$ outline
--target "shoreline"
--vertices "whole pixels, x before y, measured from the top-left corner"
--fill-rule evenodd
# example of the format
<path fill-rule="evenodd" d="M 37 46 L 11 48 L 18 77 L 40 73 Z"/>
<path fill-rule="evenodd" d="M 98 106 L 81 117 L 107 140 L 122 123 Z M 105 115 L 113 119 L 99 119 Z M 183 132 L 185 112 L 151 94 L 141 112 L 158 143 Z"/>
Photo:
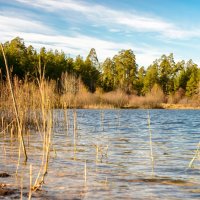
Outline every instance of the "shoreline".
<path fill-rule="evenodd" d="M 200 110 L 200 106 L 193 106 L 189 104 L 162 104 L 163 109 L 168 109 L 183 110 Z"/>
<path fill-rule="evenodd" d="M 124 106 L 120 107 L 112 105 L 104 105 L 106 104 L 99 105 L 101 104 L 93 105 L 88 105 L 73 107 L 74 106 L 67 108 L 70 109 L 102 109 L 137 109 L 135 110 L 140 109 L 155 109 L 172 110 L 200 110 L 200 106 L 193 106 L 189 104 L 176 104 L 162 103 L 154 106 L 147 105 L 145 106 Z"/>

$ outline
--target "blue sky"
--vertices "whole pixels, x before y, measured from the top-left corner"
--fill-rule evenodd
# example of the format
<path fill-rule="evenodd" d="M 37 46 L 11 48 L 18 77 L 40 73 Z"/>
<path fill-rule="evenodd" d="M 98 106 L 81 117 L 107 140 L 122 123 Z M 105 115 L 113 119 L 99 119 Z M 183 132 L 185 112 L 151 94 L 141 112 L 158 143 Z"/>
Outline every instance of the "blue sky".
<path fill-rule="evenodd" d="M 108 57 L 112 57 L 122 49 L 132 49 L 136 55 L 137 63 L 146 67 L 163 54 L 173 53 L 176 61 L 183 59 L 187 60 L 191 58 L 200 66 L 200 5 L 200 0 L 99 0 L 9 0 L 11 1 L 0 0 L 0 42 L 3 43 L 18 36 L 24 39 L 26 45 L 32 45 L 38 49 L 44 46 L 48 49 L 55 49 L 62 50 L 68 55 L 73 57 L 79 54 L 86 57 L 91 48 L 95 48 L 99 59 L 101 61 Z"/>

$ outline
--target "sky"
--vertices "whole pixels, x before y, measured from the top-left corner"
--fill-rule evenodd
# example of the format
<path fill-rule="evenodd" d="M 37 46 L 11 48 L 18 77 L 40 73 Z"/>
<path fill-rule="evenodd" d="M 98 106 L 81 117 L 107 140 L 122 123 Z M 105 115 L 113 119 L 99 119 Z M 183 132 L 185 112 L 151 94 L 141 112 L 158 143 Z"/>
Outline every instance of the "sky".
<path fill-rule="evenodd" d="M 200 66 L 200 0 L 6 0 L 0 0 L 0 42 L 4 43 L 11 40 L 17 36 L 24 39 L 26 46 L 31 45 L 38 50 L 44 46 L 47 50 L 54 49 L 63 50 L 67 56 L 73 57 L 80 55 L 85 58 L 88 54 L 91 48 L 95 48 L 99 59 L 102 63 L 107 57 L 111 58 L 123 49 L 132 49 L 136 57 L 136 62 L 141 66 L 147 67 L 151 64 L 163 54 L 168 55 L 173 52 L 176 61 L 191 59 Z"/>

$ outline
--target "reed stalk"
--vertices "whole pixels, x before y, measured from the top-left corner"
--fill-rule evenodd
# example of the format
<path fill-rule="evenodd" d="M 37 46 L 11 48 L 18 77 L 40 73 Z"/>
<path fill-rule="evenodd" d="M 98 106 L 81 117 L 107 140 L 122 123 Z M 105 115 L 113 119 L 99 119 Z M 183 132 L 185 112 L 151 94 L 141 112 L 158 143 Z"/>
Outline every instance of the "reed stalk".
<path fill-rule="evenodd" d="M 38 68 L 39 75 L 39 79 L 37 79 L 39 87 L 41 102 L 41 106 L 42 124 L 42 128 L 40 128 L 38 121 L 37 123 L 38 129 L 42 132 L 41 135 L 42 135 L 43 143 L 43 149 L 41 166 L 34 184 L 33 183 L 32 190 L 35 191 L 36 191 L 41 188 L 44 183 L 45 176 L 47 175 L 49 162 L 50 152 L 51 143 L 52 135 L 53 115 L 51 110 L 51 106 L 49 96 L 47 89 L 47 85 L 44 79 L 44 69 L 42 73 L 41 67 L 40 60 L 39 63 L 39 70 Z"/>
<path fill-rule="evenodd" d="M 148 123 L 149 137 L 150 152 L 151 163 L 152 169 L 152 174 L 154 171 L 154 160 L 153 149 L 152 140 L 152 136 L 151 123 L 149 109 L 148 111 Z"/>
<path fill-rule="evenodd" d="M 96 149 L 96 165 L 98 163 L 99 159 L 99 147 L 98 143 L 95 145 Z"/>
<path fill-rule="evenodd" d="M 17 176 L 20 163 L 21 153 L 21 147 L 22 143 L 20 139 L 20 145 L 18 151 L 18 160 L 15 174 Z"/>
<path fill-rule="evenodd" d="M 20 182 L 20 200 L 23 200 L 23 177 L 21 177 Z"/>
<path fill-rule="evenodd" d="M 77 138 L 77 113 L 75 109 L 73 111 L 73 120 L 74 124 L 73 122 L 73 128 L 74 142 L 74 160 L 75 158 L 75 157 L 77 149 L 76 145 L 77 141 L 76 142 Z"/>
<path fill-rule="evenodd" d="M 101 123 L 102 131 L 104 131 L 104 112 L 105 111 L 101 110 L 100 115 L 100 119 Z"/>
<path fill-rule="evenodd" d="M 30 182 L 29 193 L 28 200 L 31 200 L 32 192 L 32 165 L 30 165 Z"/>
<path fill-rule="evenodd" d="M 53 119 L 51 110 L 50 112 L 49 110 L 49 116 L 50 114 L 49 119 L 50 117 L 47 129 L 46 138 L 46 150 L 45 148 L 46 152 L 46 156 L 45 161 L 46 159 L 44 170 L 43 177 L 47 174 L 49 162 L 50 153 L 51 141 L 52 133 L 51 131 Z"/>
<path fill-rule="evenodd" d="M 63 107 L 64 115 L 64 126 L 66 127 L 67 135 L 68 137 L 69 133 L 69 120 L 68 111 L 66 103 L 65 102 Z"/>
<path fill-rule="evenodd" d="M 84 173 L 85 187 L 87 184 L 87 161 L 85 160 Z"/>
<path fill-rule="evenodd" d="M 26 152 L 26 148 L 24 142 L 24 140 L 21 128 L 21 123 L 20 121 L 18 108 L 16 100 L 14 93 L 13 87 L 11 81 L 8 67 L 7 60 L 5 54 L 4 49 L 2 44 L 0 44 L 4 60 L 6 69 L 7 78 L 9 86 L 12 99 L 13 103 L 13 106 L 15 114 L 18 127 L 18 132 L 20 136 L 20 139 L 22 143 L 22 146 L 24 154 L 24 161 L 27 162 L 28 157 Z"/>
<path fill-rule="evenodd" d="M 193 164 L 195 160 L 196 160 L 199 155 L 200 145 L 200 141 L 197 146 L 197 148 L 195 152 L 195 154 L 191 160 L 188 167 L 191 168 L 193 167 Z"/>

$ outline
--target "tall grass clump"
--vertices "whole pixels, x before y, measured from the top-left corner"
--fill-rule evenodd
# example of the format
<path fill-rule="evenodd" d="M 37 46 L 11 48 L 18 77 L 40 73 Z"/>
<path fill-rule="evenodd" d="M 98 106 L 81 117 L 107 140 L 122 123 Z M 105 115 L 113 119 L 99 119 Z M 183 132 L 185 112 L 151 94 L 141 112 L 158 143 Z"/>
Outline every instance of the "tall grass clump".
<path fill-rule="evenodd" d="M 181 88 L 179 88 L 179 90 L 170 95 L 169 95 L 167 103 L 174 104 L 180 103 L 182 99 L 182 103 L 185 95 L 185 90 Z"/>
<path fill-rule="evenodd" d="M 21 122 L 20 120 L 18 107 L 15 96 L 12 83 L 11 82 L 9 70 L 6 58 L 4 51 L 3 45 L 1 43 L 1 48 L 5 63 L 7 77 L 7 81 L 9 86 L 10 92 L 12 98 L 13 106 L 14 111 L 17 124 L 18 134 L 18 135 L 20 139 L 20 148 L 22 144 L 22 146 L 24 154 L 24 158 L 25 162 L 26 162 L 28 158 L 25 145 L 24 140 L 24 139 L 22 131 Z"/>
<path fill-rule="evenodd" d="M 121 108 L 126 107 L 129 103 L 129 99 L 128 95 L 124 92 L 120 90 L 115 90 L 117 91 L 114 91 L 102 94 L 101 97 L 100 96 L 103 105 L 107 105 L 112 107 L 112 106 L 116 108 Z"/>
<path fill-rule="evenodd" d="M 34 129 L 34 134 L 38 134 L 38 137 L 41 137 L 42 145 L 41 157 L 41 161 L 40 168 L 38 172 L 33 185 L 31 183 L 31 189 L 35 191 L 41 188 L 44 183 L 45 177 L 47 175 L 49 163 L 50 155 L 50 151 L 52 142 L 53 114 L 53 109 L 58 106 L 59 99 L 58 94 L 56 91 L 56 82 L 45 79 L 45 69 L 42 69 L 40 62 L 38 68 L 38 76 L 33 80 L 28 80 L 28 77 L 22 80 L 15 76 L 11 76 L 11 72 L 8 67 L 5 55 L 3 49 L 3 45 L 1 47 L 4 57 L 7 75 L 5 80 L 2 79 L 0 85 L 1 89 L 0 98 L 0 106 L 1 128 L 4 133 L 16 138 L 19 144 L 18 149 L 18 159 L 17 166 L 16 175 L 18 174 L 18 170 L 20 166 L 21 154 L 21 148 L 23 148 L 24 156 L 24 160 L 27 161 L 28 155 L 27 149 L 25 144 L 24 137 L 25 136 Z M 34 177 L 30 179 L 32 183 Z M 34 163 L 30 164 L 34 167 Z"/>
<path fill-rule="evenodd" d="M 54 93 L 52 93 L 52 89 L 55 89 L 49 86 L 54 86 L 55 84 L 47 82 L 44 77 L 45 76 L 44 71 L 41 70 L 41 66 L 39 63 L 39 70 L 38 68 L 39 75 L 37 79 L 38 89 L 39 87 L 40 105 L 40 115 L 41 125 L 37 127 L 42 137 L 43 145 L 43 151 L 41 165 L 36 179 L 35 182 L 32 187 L 32 190 L 36 191 L 41 188 L 44 183 L 45 177 L 47 175 L 49 163 L 50 155 L 50 150 L 52 142 L 52 138 L 53 118 L 53 109 L 55 105 L 54 101 L 52 101 L 52 96 L 53 98 Z"/>
<path fill-rule="evenodd" d="M 80 78 L 76 78 L 76 77 L 67 73 L 63 73 L 61 79 L 61 88 L 60 105 L 65 105 L 69 108 L 88 108 L 94 105 L 99 104 L 99 99 L 97 95 L 89 92 L 82 82 Z"/>
<path fill-rule="evenodd" d="M 165 102 L 165 96 L 161 88 L 156 84 L 155 84 L 149 93 L 148 93 L 144 96 L 138 96 L 134 95 L 130 97 L 129 103 L 129 107 L 136 108 L 161 108 L 162 106 L 161 104 Z"/>

